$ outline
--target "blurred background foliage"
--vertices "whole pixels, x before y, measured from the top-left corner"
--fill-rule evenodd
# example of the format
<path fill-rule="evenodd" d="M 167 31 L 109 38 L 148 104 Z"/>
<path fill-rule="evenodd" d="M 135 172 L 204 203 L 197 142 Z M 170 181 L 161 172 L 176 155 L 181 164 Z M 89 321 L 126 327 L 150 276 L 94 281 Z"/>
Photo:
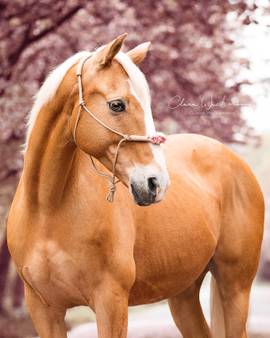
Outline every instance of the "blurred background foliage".
<path fill-rule="evenodd" d="M 238 38 L 245 27 L 259 25 L 265 16 L 270 15 L 270 5 L 268 1 L 236 0 L 203 0 L 199 1 L 185 0 L 138 1 L 132 0 L 94 1 L 80 0 L 0 0 L 0 182 L 0 240 L 3 244 L 0 250 L 0 311 L 8 317 L 22 307 L 22 288 L 10 263 L 5 241 L 4 221 L 23 163 L 20 145 L 24 142 L 25 122 L 35 94 L 50 70 L 79 50 L 92 50 L 124 32 L 128 33 L 125 49 L 127 50 L 144 41 L 152 41 L 151 53 L 141 66 L 150 84 L 154 117 L 160 129 L 166 132 L 188 132 L 201 133 L 231 144 L 238 144 L 238 149 L 258 171 L 269 195 L 270 193 L 270 182 L 266 179 L 269 163 L 261 159 L 267 157 L 270 141 L 269 136 L 259 149 L 254 147 L 262 139 L 243 116 L 242 109 L 244 105 L 257 106 L 253 97 L 246 94 L 241 88 L 254 85 L 249 77 L 242 76 L 252 70 L 250 60 L 236 52 L 243 48 Z M 265 252 L 261 276 L 270 277 L 270 258 Z"/>

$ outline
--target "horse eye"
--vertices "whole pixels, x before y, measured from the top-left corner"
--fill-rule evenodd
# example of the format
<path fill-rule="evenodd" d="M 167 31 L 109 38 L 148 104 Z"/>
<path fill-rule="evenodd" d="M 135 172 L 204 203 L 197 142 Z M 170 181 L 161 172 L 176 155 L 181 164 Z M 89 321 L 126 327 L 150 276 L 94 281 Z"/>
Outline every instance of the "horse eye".
<path fill-rule="evenodd" d="M 125 111 L 125 109 L 126 107 L 124 102 L 123 101 L 118 99 L 119 100 L 114 100 L 109 102 L 109 107 L 112 111 L 117 112 L 121 112 Z"/>

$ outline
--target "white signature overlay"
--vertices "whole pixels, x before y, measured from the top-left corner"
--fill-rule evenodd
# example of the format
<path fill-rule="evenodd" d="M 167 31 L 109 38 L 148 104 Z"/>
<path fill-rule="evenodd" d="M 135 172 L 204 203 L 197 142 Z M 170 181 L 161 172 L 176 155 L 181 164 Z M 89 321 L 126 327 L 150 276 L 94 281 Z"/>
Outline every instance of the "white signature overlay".
<path fill-rule="evenodd" d="M 218 108 L 219 109 L 224 108 L 228 106 L 249 106 L 250 104 L 241 103 L 239 102 L 235 102 L 226 98 L 226 96 L 223 96 L 221 100 L 214 100 L 212 96 L 209 98 L 202 97 L 196 102 L 185 100 L 187 99 L 178 95 L 175 95 L 175 96 L 171 98 L 168 104 L 169 109 L 174 109 L 182 107 L 197 108 L 199 107 L 208 112 Z"/>

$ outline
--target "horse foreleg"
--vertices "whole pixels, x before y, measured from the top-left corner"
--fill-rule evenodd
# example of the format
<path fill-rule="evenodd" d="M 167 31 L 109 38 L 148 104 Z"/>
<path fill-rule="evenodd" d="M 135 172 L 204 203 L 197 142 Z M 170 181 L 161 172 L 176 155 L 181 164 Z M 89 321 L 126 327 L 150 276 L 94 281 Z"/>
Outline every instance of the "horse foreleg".
<path fill-rule="evenodd" d="M 210 338 L 211 336 L 209 328 L 204 316 L 200 303 L 199 298 L 199 293 L 204 274 L 201 278 L 183 292 L 169 299 L 169 304 L 172 315 L 175 323 L 181 332 L 184 338 Z"/>
<path fill-rule="evenodd" d="M 111 281 L 107 283 L 102 283 L 102 286 L 96 290 L 94 300 L 98 331 L 98 338 L 127 338 L 128 311 L 128 291 L 120 285 L 113 281 Z"/>
<path fill-rule="evenodd" d="M 40 338 L 67 338 L 66 330 L 64 322 L 65 313 L 65 309 L 59 309 L 53 306 L 44 303 L 36 293 L 27 285 L 25 285 L 25 297 L 27 306 L 35 328 Z"/>

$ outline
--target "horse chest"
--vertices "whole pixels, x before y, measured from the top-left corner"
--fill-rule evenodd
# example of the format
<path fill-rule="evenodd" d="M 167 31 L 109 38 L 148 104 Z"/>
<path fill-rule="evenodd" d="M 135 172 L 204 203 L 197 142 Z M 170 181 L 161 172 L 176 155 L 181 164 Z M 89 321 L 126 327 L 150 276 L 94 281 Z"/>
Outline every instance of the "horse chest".
<path fill-rule="evenodd" d="M 91 303 L 91 297 L 85 293 L 89 286 L 86 276 L 83 272 L 83 268 L 80 263 L 53 241 L 50 240 L 45 242 L 40 241 L 38 244 L 33 246 L 31 250 L 29 250 L 24 260 L 23 265 L 19 267 L 19 271 L 27 285 L 31 287 L 47 304 L 61 304 L 64 306 L 72 306 L 80 304 L 86 305 Z"/>

